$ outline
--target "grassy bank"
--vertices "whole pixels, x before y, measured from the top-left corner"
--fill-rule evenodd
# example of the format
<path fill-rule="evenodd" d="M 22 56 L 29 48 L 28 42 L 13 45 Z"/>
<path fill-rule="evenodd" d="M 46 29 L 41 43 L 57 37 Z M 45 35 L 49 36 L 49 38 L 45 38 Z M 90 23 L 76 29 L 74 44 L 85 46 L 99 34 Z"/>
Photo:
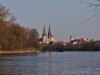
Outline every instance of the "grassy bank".
<path fill-rule="evenodd" d="M 38 52 L 42 52 L 39 50 L 16 50 L 10 51 L 4 50 L 6 51 L 0 51 L 0 53 L 31 53 Z"/>

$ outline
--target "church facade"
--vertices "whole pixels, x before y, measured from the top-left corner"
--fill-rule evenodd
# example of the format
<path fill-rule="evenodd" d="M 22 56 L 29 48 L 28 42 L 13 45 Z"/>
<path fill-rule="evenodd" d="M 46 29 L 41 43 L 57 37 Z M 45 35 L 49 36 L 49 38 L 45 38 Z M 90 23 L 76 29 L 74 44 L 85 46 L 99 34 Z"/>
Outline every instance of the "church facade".
<path fill-rule="evenodd" d="M 46 34 L 46 30 L 44 25 L 44 27 L 42 35 L 42 38 L 39 38 L 39 43 L 42 44 L 49 44 L 50 42 L 54 42 L 54 38 L 51 31 L 50 24 L 49 27 L 48 34 Z"/>

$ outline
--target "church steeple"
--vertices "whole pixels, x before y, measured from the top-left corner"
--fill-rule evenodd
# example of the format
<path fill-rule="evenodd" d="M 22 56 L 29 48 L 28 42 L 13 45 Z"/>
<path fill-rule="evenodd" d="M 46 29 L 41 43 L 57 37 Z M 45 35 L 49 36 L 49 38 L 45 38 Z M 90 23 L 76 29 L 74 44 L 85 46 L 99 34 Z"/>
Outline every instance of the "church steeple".
<path fill-rule="evenodd" d="M 42 37 L 46 36 L 46 34 L 45 25 L 44 27 Z"/>
<path fill-rule="evenodd" d="M 48 37 L 49 39 L 52 35 L 50 25 L 49 26 Z"/>

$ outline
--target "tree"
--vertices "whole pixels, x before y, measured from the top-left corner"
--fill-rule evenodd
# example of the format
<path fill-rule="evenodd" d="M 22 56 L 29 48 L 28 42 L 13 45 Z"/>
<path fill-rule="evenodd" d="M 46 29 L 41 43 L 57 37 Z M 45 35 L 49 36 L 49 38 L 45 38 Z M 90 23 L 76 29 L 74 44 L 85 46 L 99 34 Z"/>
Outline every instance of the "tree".
<path fill-rule="evenodd" d="M 0 4 L 0 49 L 1 51 L 2 45 L 7 34 L 9 23 L 10 25 L 13 21 L 14 23 L 15 18 L 9 11 L 9 9 L 6 9 L 5 6 L 4 6 Z"/>
<path fill-rule="evenodd" d="M 79 49 L 82 51 L 100 51 L 100 43 L 96 41 L 92 41 L 94 42 L 87 42 L 81 45 L 83 46 Z"/>
<path fill-rule="evenodd" d="M 39 47 L 38 39 L 39 35 L 37 30 L 34 28 L 35 29 L 31 29 L 28 33 L 28 45 L 26 46 L 31 47 L 37 48 L 38 47 Z"/>
<path fill-rule="evenodd" d="M 26 30 L 22 28 L 21 28 L 19 24 L 13 23 L 13 24 L 9 26 L 7 32 L 6 37 L 5 37 L 3 42 L 2 43 L 2 49 L 5 50 L 18 50 L 26 48 L 26 44 L 27 38 Z"/>
<path fill-rule="evenodd" d="M 39 36 L 38 32 L 35 28 L 33 29 L 27 28 L 23 26 L 20 26 L 20 24 L 13 22 L 16 20 L 14 16 L 9 12 L 9 9 L 7 9 L 3 6 L 0 4 L 0 50 L 18 50 L 25 49 L 29 46 L 36 48 L 39 46 L 38 40 L 37 40 Z"/>

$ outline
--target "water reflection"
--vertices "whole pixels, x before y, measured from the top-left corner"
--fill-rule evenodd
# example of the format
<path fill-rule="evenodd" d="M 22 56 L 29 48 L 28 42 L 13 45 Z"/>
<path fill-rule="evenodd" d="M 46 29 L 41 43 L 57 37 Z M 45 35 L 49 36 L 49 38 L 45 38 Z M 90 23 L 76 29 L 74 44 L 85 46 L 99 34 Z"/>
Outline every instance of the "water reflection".
<path fill-rule="evenodd" d="M 99 75 L 100 73 L 100 56 L 99 54 L 100 52 L 65 52 L 61 53 L 57 52 L 47 52 L 45 53 L 37 53 L 21 54 L 0 54 L 0 75 Z"/>

